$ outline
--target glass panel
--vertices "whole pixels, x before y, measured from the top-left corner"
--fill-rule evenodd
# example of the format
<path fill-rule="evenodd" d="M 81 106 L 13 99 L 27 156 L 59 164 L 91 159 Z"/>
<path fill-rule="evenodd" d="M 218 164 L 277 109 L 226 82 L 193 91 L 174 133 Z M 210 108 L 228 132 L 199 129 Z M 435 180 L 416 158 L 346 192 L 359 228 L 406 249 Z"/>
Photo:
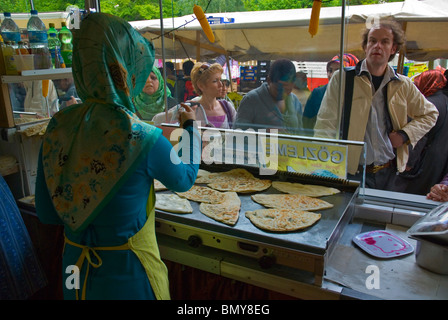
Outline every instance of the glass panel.
<path fill-rule="evenodd" d="M 80 101 L 77 95 L 75 87 L 73 83 L 73 78 L 64 78 L 66 79 L 48 80 L 35 80 L 12 83 L 9 83 L 8 86 L 15 124 L 20 124 L 48 118 L 61 109 Z M 47 92 L 46 97 L 44 92 Z"/>

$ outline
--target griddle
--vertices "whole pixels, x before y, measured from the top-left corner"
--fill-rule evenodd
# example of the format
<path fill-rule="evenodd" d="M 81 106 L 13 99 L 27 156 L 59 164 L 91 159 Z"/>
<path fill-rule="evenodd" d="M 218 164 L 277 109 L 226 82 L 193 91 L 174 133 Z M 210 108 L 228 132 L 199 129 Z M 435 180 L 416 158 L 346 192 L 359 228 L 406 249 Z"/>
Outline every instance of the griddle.
<path fill-rule="evenodd" d="M 338 188 L 341 192 L 335 195 L 325 196 L 319 198 L 334 205 L 333 208 L 318 211 L 321 215 L 321 219 L 315 224 L 305 229 L 293 232 L 271 232 L 259 229 L 245 216 L 245 212 L 266 208 L 250 199 L 252 194 L 277 194 L 282 193 L 271 187 L 263 192 L 247 193 L 238 193 L 241 203 L 239 219 L 233 227 L 216 221 L 206 216 L 199 211 L 199 203 L 190 200 L 194 212 L 190 214 L 172 213 L 156 209 L 156 231 L 165 234 L 186 240 L 192 246 L 207 245 L 253 257 L 260 260 L 260 266 L 268 268 L 275 263 L 286 265 L 300 269 L 313 272 L 316 277 L 315 285 L 321 284 L 326 257 L 328 256 L 342 229 L 351 218 L 351 212 L 350 208 L 357 193 L 358 185 L 346 180 L 283 172 L 270 176 L 259 176 L 255 167 L 237 165 L 201 165 L 201 169 L 213 172 L 227 171 L 237 168 L 244 168 L 260 179 L 264 179 L 322 185 Z M 206 241 L 211 237 L 217 239 L 225 238 L 225 241 Z M 170 191 L 158 191 L 157 193 L 173 193 Z"/>

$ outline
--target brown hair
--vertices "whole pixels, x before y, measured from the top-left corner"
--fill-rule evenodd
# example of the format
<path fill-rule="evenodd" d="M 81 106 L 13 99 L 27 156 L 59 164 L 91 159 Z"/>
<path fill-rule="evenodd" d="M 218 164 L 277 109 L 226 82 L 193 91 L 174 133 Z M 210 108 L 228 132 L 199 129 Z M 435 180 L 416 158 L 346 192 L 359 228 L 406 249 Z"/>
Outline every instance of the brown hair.
<path fill-rule="evenodd" d="M 406 40 L 404 32 L 401 25 L 397 21 L 390 19 L 384 19 L 380 19 L 379 25 L 374 23 L 370 28 L 365 29 L 362 35 L 362 48 L 365 49 L 367 45 L 369 32 L 375 28 L 379 28 L 388 29 L 392 31 L 393 35 L 393 41 L 397 48 L 396 52 L 389 57 L 389 62 L 393 59 L 398 51 L 400 51 L 402 47 Z"/>
<path fill-rule="evenodd" d="M 205 83 L 210 79 L 210 75 L 218 72 L 223 73 L 223 69 L 221 65 L 219 63 L 215 63 L 211 64 L 202 62 L 197 62 L 193 67 L 192 71 L 191 72 L 191 80 L 195 91 L 198 95 L 202 95 L 202 92 L 198 86 L 198 83 L 204 84 Z"/>

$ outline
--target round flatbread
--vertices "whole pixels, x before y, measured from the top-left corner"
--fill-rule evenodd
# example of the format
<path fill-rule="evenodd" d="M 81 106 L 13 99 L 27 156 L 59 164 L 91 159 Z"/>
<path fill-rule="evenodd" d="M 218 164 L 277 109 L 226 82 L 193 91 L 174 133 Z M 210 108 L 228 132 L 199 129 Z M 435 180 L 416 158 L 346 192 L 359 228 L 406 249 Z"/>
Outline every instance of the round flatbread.
<path fill-rule="evenodd" d="M 341 191 L 335 188 L 316 185 L 304 184 L 287 182 L 277 181 L 273 181 L 272 186 L 277 190 L 285 193 L 292 194 L 299 194 L 311 197 L 315 197 L 326 196 L 336 194 Z"/>
<path fill-rule="evenodd" d="M 331 208 L 334 206 L 330 203 L 323 200 L 311 197 L 301 195 L 297 194 L 257 194 L 251 196 L 252 200 L 264 206 L 269 208 L 284 209 L 291 209 L 309 211 L 321 210 Z"/>
<path fill-rule="evenodd" d="M 321 214 L 298 210 L 284 209 L 258 209 L 260 210 L 248 211 L 245 213 L 246 217 L 257 227 L 263 230 L 278 232 L 290 232 L 306 228 L 314 224 L 321 218 Z"/>
<path fill-rule="evenodd" d="M 169 212 L 178 213 L 192 213 L 193 209 L 190 203 L 187 199 L 182 198 L 175 194 L 157 194 L 156 199 L 155 208 L 161 210 Z"/>

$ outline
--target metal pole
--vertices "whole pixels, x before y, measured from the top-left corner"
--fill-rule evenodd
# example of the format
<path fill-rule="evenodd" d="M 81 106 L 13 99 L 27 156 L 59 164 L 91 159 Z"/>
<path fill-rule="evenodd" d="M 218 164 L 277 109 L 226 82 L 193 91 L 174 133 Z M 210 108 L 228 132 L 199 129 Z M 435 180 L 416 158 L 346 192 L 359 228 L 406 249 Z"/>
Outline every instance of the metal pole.
<path fill-rule="evenodd" d="M 34 5 L 33 0 L 30 0 L 30 2 L 31 10 L 35 10 L 34 7 Z"/>
<path fill-rule="evenodd" d="M 160 24 L 161 32 L 162 38 L 161 36 L 162 54 L 162 64 L 163 62 L 162 74 L 164 81 L 164 98 L 165 108 L 166 122 L 168 122 L 168 113 L 167 92 L 166 74 L 165 61 L 165 57 L 164 36 L 163 15 L 163 11 L 162 0 L 159 0 L 160 18 Z"/>
<path fill-rule="evenodd" d="M 343 106 L 343 101 L 344 91 L 345 85 L 344 87 L 342 82 L 345 77 L 343 58 L 344 56 L 345 29 L 345 14 L 346 0 L 342 0 L 341 9 L 342 7 L 341 20 L 341 25 L 340 48 L 340 57 L 339 88 L 339 95 L 338 99 L 339 111 L 339 115 L 338 122 L 340 125 L 337 135 L 338 139 L 340 139 L 341 127 L 341 122 L 343 111 L 344 113 Z"/>

